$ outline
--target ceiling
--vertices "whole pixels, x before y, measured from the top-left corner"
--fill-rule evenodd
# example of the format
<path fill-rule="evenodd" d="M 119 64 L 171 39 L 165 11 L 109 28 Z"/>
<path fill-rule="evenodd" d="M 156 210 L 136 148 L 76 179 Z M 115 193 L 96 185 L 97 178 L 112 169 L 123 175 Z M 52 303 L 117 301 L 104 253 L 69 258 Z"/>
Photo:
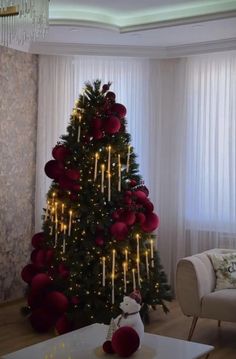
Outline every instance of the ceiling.
<path fill-rule="evenodd" d="M 181 56 L 202 52 L 229 50 L 236 49 L 236 0 L 112 0 L 50 0 L 49 9 L 49 30 L 45 39 L 29 44 L 27 51 L 34 53 L 57 54 L 84 54 L 159 57 L 159 58 Z"/>

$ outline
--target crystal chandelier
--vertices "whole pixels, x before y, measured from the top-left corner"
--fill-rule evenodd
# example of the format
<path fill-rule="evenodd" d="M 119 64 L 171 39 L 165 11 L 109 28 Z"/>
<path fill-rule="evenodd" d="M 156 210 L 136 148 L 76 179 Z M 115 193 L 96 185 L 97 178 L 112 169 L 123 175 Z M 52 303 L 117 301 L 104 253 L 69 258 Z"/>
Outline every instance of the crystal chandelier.
<path fill-rule="evenodd" d="M 47 31 L 48 26 L 49 10 L 49 0 L 0 0 L 0 45 L 7 46 L 14 42 L 22 46 L 25 42 L 37 40 L 37 38 L 44 37 Z"/>

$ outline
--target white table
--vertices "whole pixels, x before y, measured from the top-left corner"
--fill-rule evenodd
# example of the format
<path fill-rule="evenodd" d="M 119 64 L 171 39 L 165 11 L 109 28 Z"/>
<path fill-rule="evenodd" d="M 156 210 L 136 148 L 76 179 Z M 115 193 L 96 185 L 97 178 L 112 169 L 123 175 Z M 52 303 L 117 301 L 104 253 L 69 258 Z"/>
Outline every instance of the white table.
<path fill-rule="evenodd" d="M 118 359 L 118 355 L 115 354 L 111 355 L 105 354 L 102 349 L 102 345 L 106 338 L 108 326 L 101 324 L 94 324 L 40 343 L 33 345 L 12 353 L 3 356 L 2 359 L 96 359 L 100 358 L 107 359 Z M 142 345 L 142 347 L 132 355 L 132 359 L 191 359 L 198 358 L 203 355 L 208 353 L 215 348 L 214 347 L 207 345 L 185 341 L 157 335 L 145 333 Z"/>

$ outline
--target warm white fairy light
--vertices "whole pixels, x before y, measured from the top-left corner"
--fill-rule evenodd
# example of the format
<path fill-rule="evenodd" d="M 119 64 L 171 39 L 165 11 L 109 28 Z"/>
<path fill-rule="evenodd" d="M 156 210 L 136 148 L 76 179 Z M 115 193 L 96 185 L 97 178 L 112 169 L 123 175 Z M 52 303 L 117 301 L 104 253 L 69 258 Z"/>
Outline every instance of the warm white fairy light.
<path fill-rule="evenodd" d="M 151 267 L 154 267 L 154 254 L 153 243 L 153 239 L 151 239 L 150 242 L 151 257 Z"/>
<path fill-rule="evenodd" d="M 68 226 L 64 225 L 63 240 L 63 247 L 62 252 L 65 253 L 66 241 L 66 231 L 67 227 Z"/>

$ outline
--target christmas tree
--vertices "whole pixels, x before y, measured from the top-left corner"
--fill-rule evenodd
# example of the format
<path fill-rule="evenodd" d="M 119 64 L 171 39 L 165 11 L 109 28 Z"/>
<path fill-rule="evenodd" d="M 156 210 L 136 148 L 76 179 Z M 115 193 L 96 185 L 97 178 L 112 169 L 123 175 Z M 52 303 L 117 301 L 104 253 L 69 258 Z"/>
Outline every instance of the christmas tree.
<path fill-rule="evenodd" d="M 111 83 L 101 85 L 101 81 L 97 80 L 92 83 L 86 83 L 84 90 L 76 102 L 67 129 L 67 134 L 63 135 L 52 151 L 53 159 L 45 164 L 45 174 L 53 180 L 47 195 L 43 218 L 42 232 L 35 234 L 32 239 L 33 250 L 31 256 L 31 262 L 22 269 L 22 279 L 28 283 L 27 292 L 27 310 L 32 326 L 38 331 L 46 331 L 53 327 L 60 333 L 96 322 L 109 323 L 112 317 L 120 313 L 119 304 L 125 295 L 136 289 L 140 290 L 142 297 L 142 315 L 146 318 L 151 307 L 162 305 L 164 312 L 169 311 L 164 300 L 171 300 L 170 289 L 155 246 L 155 237 L 151 234 L 159 226 L 159 217 L 153 212 L 154 206 L 148 197 L 149 193 L 139 173 L 135 154 L 131 145 L 131 137 L 126 131 L 126 107 L 116 101 L 116 95 L 109 90 Z"/>

